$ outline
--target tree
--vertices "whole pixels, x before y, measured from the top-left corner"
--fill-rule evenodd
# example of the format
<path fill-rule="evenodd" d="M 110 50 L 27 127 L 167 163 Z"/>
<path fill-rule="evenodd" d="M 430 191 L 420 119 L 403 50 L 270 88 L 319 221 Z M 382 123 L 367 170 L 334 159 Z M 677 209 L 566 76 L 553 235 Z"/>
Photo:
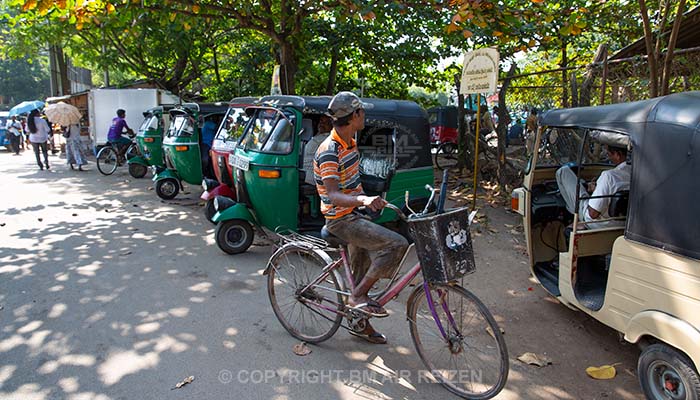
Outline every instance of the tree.
<path fill-rule="evenodd" d="M 0 92 L 6 99 L 12 105 L 28 100 L 45 99 L 49 94 L 49 81 L 47 63 L 46 57 L 31 58 L 27 57 L 20 59 L 11 60 L 0 57 Z"/>

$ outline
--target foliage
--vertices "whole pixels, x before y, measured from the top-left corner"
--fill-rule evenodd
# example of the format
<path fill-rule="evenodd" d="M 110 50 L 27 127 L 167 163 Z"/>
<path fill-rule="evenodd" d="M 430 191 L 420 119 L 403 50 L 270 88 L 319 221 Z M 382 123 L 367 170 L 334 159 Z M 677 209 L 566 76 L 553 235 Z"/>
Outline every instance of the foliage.
<path fill-rule="evenodd" d="M 12 106 L 23 101 L 42 99 L 46 98 L 49 94 L 48 60 L 44 57 L 38 56 L 34 58 L 25 57 L 20 59 L 3 59 L 0 63 L 0 92 Z"/>

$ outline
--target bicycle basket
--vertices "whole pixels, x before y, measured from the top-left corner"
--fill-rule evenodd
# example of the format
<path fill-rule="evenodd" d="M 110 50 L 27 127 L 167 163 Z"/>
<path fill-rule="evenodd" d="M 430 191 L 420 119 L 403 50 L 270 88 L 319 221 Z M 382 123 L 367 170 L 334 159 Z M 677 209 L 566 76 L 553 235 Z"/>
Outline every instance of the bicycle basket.
<path fill-rule="evenodd" d="M 459 208 L 440 214 L 432 214 L 426 217 L 414 219 L 408 221 L 409 230 L 414 241 L 417 255 L 421 263 L 424 280 L 431 283 L 448 283 L 476 270 L 468 220 L 469 212 L 467 208 Z"/>

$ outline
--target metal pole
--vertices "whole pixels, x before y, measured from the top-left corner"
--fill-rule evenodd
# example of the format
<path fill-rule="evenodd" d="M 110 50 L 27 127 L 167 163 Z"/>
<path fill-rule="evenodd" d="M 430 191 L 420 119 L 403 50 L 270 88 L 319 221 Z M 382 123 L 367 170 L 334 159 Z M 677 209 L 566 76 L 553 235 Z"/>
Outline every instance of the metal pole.
<path fill-rule="evenodd" d="M 478 164 L 479 138 L 481 114 L 480 108 L 481 98 L 480 92 L 477 96 L 477 113 L 475 135 L 475 147 L 474 162 L 473 185 L 473 200 L 471 212 L 476 209 L 477 186 Z"/>

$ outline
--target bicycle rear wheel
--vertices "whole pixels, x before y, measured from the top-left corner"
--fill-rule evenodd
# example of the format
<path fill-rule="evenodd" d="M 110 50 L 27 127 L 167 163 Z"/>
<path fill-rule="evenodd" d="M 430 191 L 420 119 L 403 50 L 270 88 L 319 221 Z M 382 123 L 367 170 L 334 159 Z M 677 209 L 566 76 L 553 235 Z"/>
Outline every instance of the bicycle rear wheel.
<path fill-rule="evenodd" d="M 467 399 L 490 399 L 500 392 L 506 384 L 509 368 L 509 363 L 506 345 L 499 327 L 486 307 L 474 294 L 459 286 L 432 284 L 429 289 L 433 307 L 444 331 L 444 336 L 439 328 L 433 315 L 423 286 L 416 288 L 409 300 L 408 315 L 410 330 L 413 341 L 420 358 L 436 380 L 454 394 Z"/>
<path fill-rule="evenodd" d="M 100 172 L 104 175 L 110 175 L 115 172 L 118 165 L 118 161 L 117 152 L 110 146 L 101 148 L 97 155 L 97 167 Z"/>
<path fill-rule="evenodd" d="M 335 333 L 340 326 L 343 318 L 340 312 L 344 309 L 340 285 L 336 276 L 332 273 L 324 280 L 314 287 L 302 292 L 302 289 L 318 277 L 327 264 L 322 257 L 309 249 L 291 244 L 286 246 L 271 258 L 272 267 L 267 277 L 268 295 L 274 312 L 280 322 L 289 333 L 296 338 L 309 343 L 318 343 L 328 339 Z"/>

